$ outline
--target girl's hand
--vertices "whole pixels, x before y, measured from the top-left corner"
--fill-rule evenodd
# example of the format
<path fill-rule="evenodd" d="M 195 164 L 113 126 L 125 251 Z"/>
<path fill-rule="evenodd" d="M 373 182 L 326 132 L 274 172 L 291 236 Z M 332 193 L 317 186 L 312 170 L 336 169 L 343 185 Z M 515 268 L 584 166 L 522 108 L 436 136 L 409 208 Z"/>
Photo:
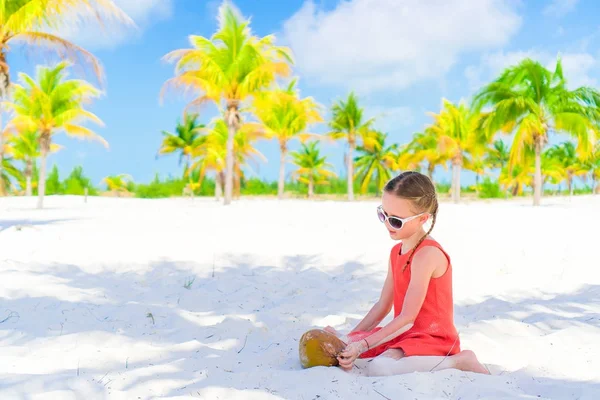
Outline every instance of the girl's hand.
<path fill-rule="evenodd" d="M 361 354 L 367 350 L 364 340 L 360 340 L 362 341 L 350 343 L 338 356 L 338 360 L 342 369 L 347 370 L 351 370 L 354 364 L 354 362 Z"/>

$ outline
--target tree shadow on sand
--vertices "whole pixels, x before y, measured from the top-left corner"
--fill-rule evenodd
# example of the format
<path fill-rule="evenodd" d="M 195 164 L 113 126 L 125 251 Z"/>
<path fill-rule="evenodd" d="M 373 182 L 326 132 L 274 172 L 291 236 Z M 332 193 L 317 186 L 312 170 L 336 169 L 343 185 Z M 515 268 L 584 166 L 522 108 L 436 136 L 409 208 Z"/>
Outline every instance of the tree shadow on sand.
<path fill-rule="evenodd" d="M 263 366 L 281 370 L 296 370 L 300 367 L 297 354 L 297 338 L 318 320 L 328 315 L 340 315 L 347 309 L 352 309 L 370 293 L 363 281 L 349 278 L 349 284 L 332 291 L 344 271 L 356 271 L 367 266 L 355 262 L 333 267 L 327 272 L 305 266 L 320 263 L 319 256 L 296 255 L 284 258 L 284 266 L 272 267 L 255 265 L 251 256 L 225 256 L 225 266 L 216 269 L 213 276 L 212 266 L 164 261 L 153 262 L 142 272 L 118 272 L 119 266 L 107 266 L 103 271 L 91 273 L 75 265 L 51 265 L 30 267 L 24 264 L 4 265 L 3 272 L 32 284 L 7 287 L 0 308 L 0 321 L 4 314 L 12 313 L 16 316 L 0 324 L 0 343 L 3 347 L 27 349 L 32 346 L 57 348 L 61 340 L 77 342 L 83 336 L 96 336 L 107 342 L 119 342 L 115 350 L 99 345 L 98 352 L 112 352 L 97 362 L 86 355 L 79 357 L 76 344 L 65 350 L 74 360 L 70 366 L 61 365 L 46 373 L 16 373 L 3 376 L 0 393 L 26 397 L 34 382 L 45 391 L 70 389 L 79 396 L 93 395 L 102 398 L 117 390 L 146 398 L 150 387 L 164 395 L 187 394 L 185 387 L 191 384 L 201 388 L 207 375 L 223 374 L 224 379 L 241 370 L 248 374 Z M 156 348 L 156 352 L 129 358 L 127 349 L 139 345 Z M 254 360 L 246 366 L 239 362 L 241 358 Z M 366 284 L 373 288 L 371 298 L 380 284 Z M 322 297 L 326 291 L 329 300 L 323 302 Z M 26 351 L 30 357 L 35 357 L 35 352 Z M 336 300 L 342 297 L 348 298 L 342 303 Z"/>
<path fill-rule="evenodd" d="M 0 312 L 15 312 L 19 316 L 0 324 L 0 345 L 5 348 L 15 346 L 23 348 L 59 345 L 61 339 L 72 343 L 60 357 L 73 358 L 72 365 L 60 364 L 50 372 L 1 374 L 0 393 L 27 398 L 34 386 L 46 392 L 67 390 L 79 397 L 108 398 L 115 393 L 127 393 L 128 398 L 217 394 L 221 390 L 251 390 L 289 398 L 290 392 L 308 399 L 317 395 L 346 398 L 379 396 L 372 390 L 392 381 L 400 390 L 387 397 L 395 398 L 424 379 L 431 380 L 432 392 L 444 397 L 442 384 L 454 371 L 381 378 L 360 378 L 337 369 L 326 370 L 320 367 L 302 371 L 298 358 L 298 340 L 301 334 L 333 316 L 336 323 L 343 324 L 346 318 L 364 314 L 378 297 L 385 274 L 365 274 L 370 266 L 354 261 L 335 266 L 322 265 L 319 255 L 289 255 L 280 266 L 261 266 L 249 255 L 229 255 L 219 267 L 186 262 L 159 261 L 152 263 L 142 271 L 118 272 L 121 266 L 109 265 L 100 272 L 91 273 L 77 266 L 50 265 L 24 271 L 22 265 L 14 265 L 14 273 L 29 274 L 28 279 L 44 279 L 44 287 L 11 286 L 1 304 Z M 535 395 L 549 396 L 556 390 L 576 392 L 586 389 L 600 390 L 598 383 L 536 378 L 534 373 L 520 370 L 516 375 L 469 378 L 462 374 L 458 384 L 448 393 L 453 397 L 479 387 L 492 398 L 502 395 L 489 384 L 498 380 L 513 380 L 516 385 L 526 380 L 537 379 Z M 496 299 L 489 299 L 478 305 L 457 307 L 457 314 L 476 315 L 476 319 L 513 318 L 515 311 L 529 312 L 540 300 L 525 300 L 516 304 Z M 558 296 L 542 305 L 550 309 L 574 312 L 579 309 L 573 303 L 598 301 L 598 286 L 591 286 L 571 295 Z M 99 362 L 88 355 L 79 357 L 78 342 L 93 336 L 101 339 L 97 350 L 105 356 Z M 598 325 L 598 314 L 589 314 L 574 320 L 565 318 L 565 322 Z M 543 320 L 543 308 L 525 318 Z M 323 387 L 323 374 L 328 375 L 327 387 Z M 148 352 L 140 354 L 139 346 L 147 348 Z M 26 352 L 26 357 L 36 357 L 35 352 Z M 298 382 L 305 382 L 300 389 L 296 388 Z M 523 397 L 535 394 L 522 391 Z M 2 271 L 11 273 L 10 265 Z M 362 382 L 358 390 L 357 378 Z"/>
<path fill-rule="evenodd" d="M 31 219 L 22 219 L 6 220 L 0 219 L 0 233 L 8 229 L 13 228 L 19 230 L 32 227 L 48 225 L 65 222 L 72 221 L 71 219 L 49 219 L 45 220 Z"/>
<path fill-rule="evenodd" d="M 542 294 L 536 297 L 517 300 L 495 297 L 488 298 L 482 302 L 471 305 L 455 306 L 455 312 L 462 320 L 483 321 L 492 321 L 498 319 L 510 319 L 532 325 L 548 333 L 571 326 L 587 326 L 600 328 L 600 285 L 584 285 L 574 292 L 557 294 Z"/>

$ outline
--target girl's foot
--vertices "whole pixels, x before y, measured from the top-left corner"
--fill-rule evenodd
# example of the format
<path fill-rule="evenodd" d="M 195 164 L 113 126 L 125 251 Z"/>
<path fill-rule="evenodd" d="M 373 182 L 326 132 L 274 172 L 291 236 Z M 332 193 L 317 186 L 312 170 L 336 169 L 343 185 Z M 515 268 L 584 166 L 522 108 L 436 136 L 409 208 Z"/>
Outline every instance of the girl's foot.
<path fill-rule="evenodd" d="M 464 350 L 459 353 L 451 357 L 455 360 L 456 368 L 463 371 L 467 371 L 489 375 L 490 373 L 488 369 L 483 365 L 479 362 L 474 352 L 469 350 Z"/>

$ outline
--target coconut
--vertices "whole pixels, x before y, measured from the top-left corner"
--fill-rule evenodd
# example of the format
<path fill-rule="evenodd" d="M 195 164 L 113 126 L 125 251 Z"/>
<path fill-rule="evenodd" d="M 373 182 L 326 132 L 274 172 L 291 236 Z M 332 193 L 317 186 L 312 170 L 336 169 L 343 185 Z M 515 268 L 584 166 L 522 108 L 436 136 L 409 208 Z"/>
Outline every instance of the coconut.
<path fill-rule="evenodd" d="M 345 350 L 346 344 L 335 335 L 322 329 L 313 329 L 303 334 L 300 340 L 299 347 L 299 354 L 301 363 L 303 368 L 308 368 L 318 366 L 338 366 L 339 364 L 337 357 L 341 351 Z"/>

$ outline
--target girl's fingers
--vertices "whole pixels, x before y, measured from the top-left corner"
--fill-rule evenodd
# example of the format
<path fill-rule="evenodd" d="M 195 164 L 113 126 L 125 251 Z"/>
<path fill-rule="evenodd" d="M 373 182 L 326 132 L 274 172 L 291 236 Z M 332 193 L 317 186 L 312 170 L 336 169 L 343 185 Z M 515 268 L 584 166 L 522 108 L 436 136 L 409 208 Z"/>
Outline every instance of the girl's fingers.
<path fill-rule="evenodd" d="M 342 363 L 340 363 L 340 367 L 345 370 L 347 370 L 351 368 L 352 364 Z"/>
<path fill-rule="evenodd" d="M 340 365 L 343 369 L 348 370 L 352 368 L 354 362 L 354 358 L 338 358 L 339 363 Z"/>

